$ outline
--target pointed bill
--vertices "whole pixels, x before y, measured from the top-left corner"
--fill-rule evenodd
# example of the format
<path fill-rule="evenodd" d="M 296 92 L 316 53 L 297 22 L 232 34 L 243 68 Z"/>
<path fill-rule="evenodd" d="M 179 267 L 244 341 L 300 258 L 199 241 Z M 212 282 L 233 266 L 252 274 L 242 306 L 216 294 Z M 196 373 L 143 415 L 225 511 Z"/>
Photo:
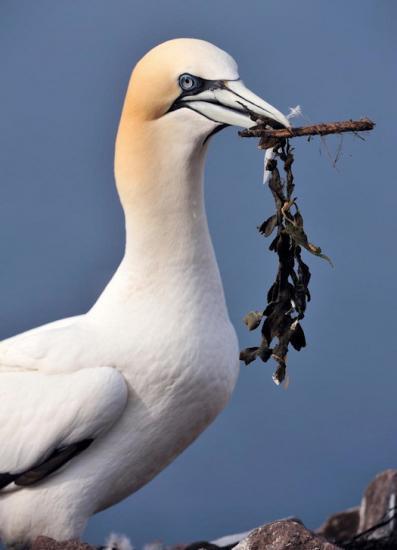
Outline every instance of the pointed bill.
<path fill-rule="evenodd" d="M 248 89 L 241 80 L 236 80 L 232 81 L 220 81 L 219 84 L 198 94 L 184 97 L 182 101 L 186 106 L 220 124 L 233 125 L 249 128 L 256 125 L 256 121 L 251 119 L 248 110 L 260 117 L 264 117 L 269 120 L 269 125 L 273 120 L 276 126 L 289 127 L 291 126 L 286 116 L 277 109 Z"/>

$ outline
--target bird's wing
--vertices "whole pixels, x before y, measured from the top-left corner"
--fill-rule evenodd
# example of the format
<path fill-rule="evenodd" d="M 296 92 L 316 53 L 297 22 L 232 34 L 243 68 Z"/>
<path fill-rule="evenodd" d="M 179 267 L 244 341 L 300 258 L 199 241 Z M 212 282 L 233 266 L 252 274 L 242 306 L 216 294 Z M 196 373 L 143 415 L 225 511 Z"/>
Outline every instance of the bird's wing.
<path fill-rule="evenodd" d="M 43 370 L 52 371 L 77 370 L 82 366 L 100 366 L 97 361 L 87 363 L 84 351 L 87 347 L 87 335 L 84 326 L 85 315 L 80 315 L 45 324 L 10 337 L 0 342 L 0 373 L 10 369 L 21 370 Z M 96 346 L 91 344 L 90 349 L 94 350 Z M 82 358 L 82 365 L 76 360 Z M 92 339 L 88 339 L 93 344 Z"/>
<path fill-rule="evenodd" d="M 42 479 L 59 468 L 90 445 L 92 441 L 99 437 L 111 427 L 121 415 L 126 405 L 128 390 L 124 377 L 112 367 L 100 367 L 84 369 L 69 373 L 51 374 L 35 371 L 19 371 L 4 372 L 0 374 L 0 489 L 13 482 L 17 485 L 27 486 Z"/>

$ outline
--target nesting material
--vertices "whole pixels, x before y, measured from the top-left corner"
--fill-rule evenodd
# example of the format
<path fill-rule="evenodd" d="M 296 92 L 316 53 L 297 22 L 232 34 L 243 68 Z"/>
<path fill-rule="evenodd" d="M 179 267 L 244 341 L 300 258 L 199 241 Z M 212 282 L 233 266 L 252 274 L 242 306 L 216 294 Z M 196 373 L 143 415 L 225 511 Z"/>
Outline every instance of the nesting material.
<path fill-rule="evenodd" d="M 311 243 L 304 229 L 304 221 L 294 196 L 295 187 L 292 166 L 294 161 L 293 150 L 289 142 L 290 137 L 325 135 L 329 133 L 354 132 L 374 129 L 374 123 L 368 119 L 316 125 L 290 129 L 269 127 L 269 121 L 264 119 L 257 121 L 257 126 L 239 133 L 244 137 L 260 137 L 259 147 L 265 149 L 264 183 L 268 184 L 275 203 L 275 213 L 264 221 L 258 229 L 265 238 L 275 234 L 269 247 L 278 257 L 278 267 L 276 277 L 267 294 L 267 304 L 264 310 L 250 312 L 245 316 L 244 321 L 250 331 L 261 327 L 261 340 L 258 346 L 246 348 L 240 352 L 240 358 L 247 365 L 259 357 L 264 363 L 272 358 L 277 364 L 272 378 L 277 385 L 288 382 L 287 371 L 287 357 L 290 345 L 299 352 L 306 344 L 306 338 L 301 323 L 305 315 L 306 307 L 311 298 L 309 288 L 311 274 L 308 266 L 302 259 L 302 249 L 325 260 L 332 266 L 332 261 L 319 247 Z M 277 162 L 282 162 L 285 178 L 281 178 Z"/>
<path fill-rule="evenodd" d="M 324 123 L 292 128 L 273 128 L 269 126 L 268 122 L 265 118 L 255 126 L 251 128 L 240 131 L 239 134 L 242 137 L 258 137 L 262 139 L 258 147 L 265 149 L 273 144 L 271 143 L 283 138 L 304 137 L 309 137 L 317 135 L 322 136 L 332 134 L 339 134 L 347 132 L 352 132 L 356 133 L 364 131 L 369 131 L 375 128 L 375 123 L 366 117 L 356 121 L 351 120 L 335 122 Z M 257 115 L 254 116 L 257 120 Z"/>

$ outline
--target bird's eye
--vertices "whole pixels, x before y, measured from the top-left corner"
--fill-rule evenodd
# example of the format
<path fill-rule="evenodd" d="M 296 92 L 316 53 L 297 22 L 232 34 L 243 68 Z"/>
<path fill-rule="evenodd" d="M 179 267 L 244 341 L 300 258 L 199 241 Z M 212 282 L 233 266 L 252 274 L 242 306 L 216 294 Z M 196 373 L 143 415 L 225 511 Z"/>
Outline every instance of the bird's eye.
<path fill-rule="evenodd" d="M 200 86 L 200 82 L 198 78 L 186 73 L 187 74 L 182 74 L 179 78 L 179 84 L 182 90 L 186 91 L 190 91 L 195 89 L 199 87 Z"/>

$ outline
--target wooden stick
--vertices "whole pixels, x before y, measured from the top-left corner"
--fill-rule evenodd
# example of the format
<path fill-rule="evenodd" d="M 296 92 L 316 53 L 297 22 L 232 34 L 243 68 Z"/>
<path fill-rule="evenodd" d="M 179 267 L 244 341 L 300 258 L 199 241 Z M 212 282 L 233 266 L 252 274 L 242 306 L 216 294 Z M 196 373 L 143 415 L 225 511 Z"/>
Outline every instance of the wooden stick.
<path fill-rule="evenodd" d="M 240 137 L 255 137 L 263 138 L 265 147 L 268 139 L 276 139 L 299 137 L 304 136 L 336 134 L 347 132 L 359 132 L 372 130 L 376 124 L 366 117 L 355 121 L 351 120 L 318 124 L 293 128 L 273 129 L 268 128 L 263 123 L 251 128 L 239 131 Z"/>

